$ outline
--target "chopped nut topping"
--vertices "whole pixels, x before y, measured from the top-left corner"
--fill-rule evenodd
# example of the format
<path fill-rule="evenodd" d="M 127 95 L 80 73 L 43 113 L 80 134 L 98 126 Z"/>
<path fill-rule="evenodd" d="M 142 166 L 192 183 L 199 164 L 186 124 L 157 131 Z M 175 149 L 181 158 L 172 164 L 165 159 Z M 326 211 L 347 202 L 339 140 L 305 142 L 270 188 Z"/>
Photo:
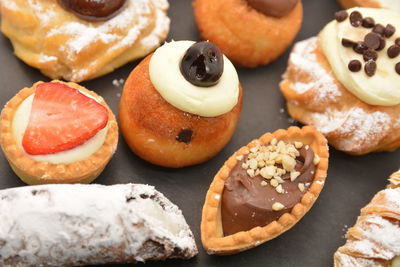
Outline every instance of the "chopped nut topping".
<path fill-rule="evenodd" d="M 282 204 L 278 202 L 276 202 L 272 205 L 272 209 L 275 211 L 279 211 L 282 210 L 285 206 Z"/>
<path fill-rule="evenodd" d="M 295 167 L 296 163 L 295 159 L 287 155 L 283 155 L 282 158 L 282 164 L 285 170 L 289 172 L 293 170 Z"/>
<path fill-rule="evenodd" d="M 314 165 L 316 165 L 320 162 L 320 158 L 316 153 L 314 156 L 314 160 L 313 161 Z"/>
<path fill-rule="evenodd" d="M 277 192 L 281 194 L 285 192 L 284 191 L 283 188 L 281 184 L 280 184 L 275 188 Z"/>
<path fill-rule="evenodd" d="M 238 156 L 235 158 L 240 161 L 241 160 L 242 160 L 244 156 L 242 155 Z"/>
<path fill-rule="evenodd" d="M 265 181 L 261 181 L 261 186 L 267 186 L 269 184 Z"/>
<path fill-rule="evenodd" d="M 305 188 L 304 183 L 300 183 L 299 182 L 298 187 L 301 192 L 304 192 Z"/>
<path fill-rule="evenodd" d="M 271 179 L 270 183 L 273 187 L 277 187 L 279 184 L 279 182 L 275 179 Z"/>
<path fill-rule="evenodd" d="M 255 176 L 255 172 L 254 169 L 247 169 L 247 172 L 250 177 L 254 177 Z"/>
<path fill-rule="evenodd" d="M 292 182 L 295 181 L 295 180 L 301 173 L 297 171 L 292 172 L 290 174 L 290 178 Z"/>
<path fill-rule="evenodd" d="M 302 148 L 303 144 L 302 142 L 294 142 L 295 147 L 298 149 Z"/>

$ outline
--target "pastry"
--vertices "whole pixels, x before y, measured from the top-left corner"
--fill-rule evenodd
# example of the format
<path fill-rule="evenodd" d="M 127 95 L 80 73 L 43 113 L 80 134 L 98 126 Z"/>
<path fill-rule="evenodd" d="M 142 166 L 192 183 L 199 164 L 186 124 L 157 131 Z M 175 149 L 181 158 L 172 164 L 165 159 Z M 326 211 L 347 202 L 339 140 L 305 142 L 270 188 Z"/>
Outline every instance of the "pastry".
<path fill-rule="evenodd" d="M 40 0 L 36 1 L 24 0 L 2 0 L 0 4 L 1 10 L 1 30 L 11 41 L 16 55 L 27 64 L 39 69 L 43 74 L 53 79 L 62 78 L 69 81 L 78 82 L 95 78 L 108 73 L 129 62 L 146 55 L 155 49 L 165 39 L 169 29 L 169 19 L 166 14 L 168 6 L 167 0 L 100 0 L 96 1 L 88 0 Z"/>
<path fill-rule="evenodd" d="M 222 1 L 208 0 L 195 0 L 193 4 L 196 23 L 201 35 L 205 40 L 209 40 L 219 46 L 223 53 L 236 64 L 246 67 L 255 67 L 261 65 L 267 64 L 280 56 L 287 48 L 291 43 L 297 34 L 301 26 L 303 13 L 301 0 L 226 0 Z"/>
<path fill-rule="evenodd" d="M 165 44 L 156 50 L 154 54 L 147 57 L 132 71 L 125 83 L 120 101 L 119 110 L 120 127 L 126 142 L 135 153 L 142 158 L 154 164 L 175 168 L 197 164 L 208 160 L 220 151 L 231 138 L 236 127 L 241 111 L 242 91 L 235 68 L 227 58 L 223 56 L 217 47 L 209 42 L 178 41 Z"/>
<path fill-rule="evenodd" d="M 62 185 L 58 184 L 23 187 L 3 190 L 0 191 L 1 202 L 0 207 L 1 218 L 0 223 L 0 266 L 70 266 L 93 265 L 109 263 L 128 263 L 143 262 L 149 260 L 162 260 L 168 258 L 191 258 L 197 254 L 197 249 L 192 233 L 183 216 L 181 210 L 153 187 L 148 185 L 132 184 L 107 186 L 99 185 Z"/>
<path fill-rule="evenodd" d="M 390 180 L 391 182 L 390 188 L 381 191 L 376 194 L 368 205 L 361 209 L 361 213 L 356 223 L 346 234 L 347 241 L 343 246 L 338 249 L 334 255 L 334 266 L 337 267 L 360 267 L 364 266 L 385 267 L 396 267 L 400 266 L 400 188 L 397 183 L 392 183 L 392 180 L 400 178 L 400 170 L 393 174 Z"/>
<path fill-rule="evenodd" d="M 381 8 L 385 8 L 393 10 L 397 12 L 400 12 L 400 4 L 398 1 L 386 0 L 338 0 L 338 1 L 343 8 L 348 9 L 354 7 L 360 7 Z"/>
<path fill-rule="evenodd" d="M 359 155 L 379 151 L 391 151 L 400 146 L 400 91 L 398 85 L 400 81 L 400 30 L 400 15 L 386 9 L 356 8 L 351 10 L 336 12 L 336 19 L 328 24 L 319 35 L 296 44 L 290 56 L 288 68 L 280 85 L 283 94 L 287 101 L 288 112 L 296 120 L 302 123 L 312 125 L 326 136 L 330 144 L 337 149 L 353 155 Z"/>
<path fill-rule="evenodd" d="M 100 174 L 115 152 L 118 139 L 118 127 L 114 115 L 103 99 L 95 93 L 71 82 L 52 81 L 48 83 L 39 82 L 28 88 L 23 89 L 7 103 L 0 115 L 0 144 L 5 156 L 16 174 L 26 183 L 31 184 L 58 183 L 88 183 L 92 181 Z"/>
<path fill-rule="evenodd" d="M 291 228 L 305 215 L 315 202 L 323 187 L 327 173 L 329 153 L 326 138 L 309 125 L 301 129 L 292 126 L 287 130 L 278 130 L 273 133 L 267 133 L 258 139 L 241 148 L 225 162 L 224 166 L 219 170 L 209 188 L 203 208 L 201 227 L 201 236 L 204 249 L 210 254 L 231 254 L 252 248 L 276 237 Z"/>

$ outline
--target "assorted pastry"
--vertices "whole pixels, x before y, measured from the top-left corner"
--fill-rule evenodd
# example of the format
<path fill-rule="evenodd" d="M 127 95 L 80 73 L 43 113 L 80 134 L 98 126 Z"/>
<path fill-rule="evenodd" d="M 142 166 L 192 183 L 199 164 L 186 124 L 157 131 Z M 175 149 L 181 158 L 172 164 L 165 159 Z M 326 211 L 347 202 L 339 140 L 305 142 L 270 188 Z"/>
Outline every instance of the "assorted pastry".
<path fill-rule="evenodd" d="M 295 120 L 315 127 L 325 135 L 332 146 L 347 153 L 359 155 L 377 151 L 392 151 L 400 146 L 400 90 L 398 86 L 400 82 L 400 15 L 389 10 L 366 8 L 355 8 L 344 11 L 340 11 L 335 14 L 335 19 L 326 26 L 318 36 L 300 42 L 296 44 L 290 56 L 288 68 L 280 85 L 283 94 L 287 101 L 288 112 Z"/>
<path fill-rule="evenodd" d="M 27 184 L 62 183 L 88 183 L 94 180 L 103 170 L 115 152 L 118 140 L 118 127 L 114 115 L 103 99 L 95 93 L 71 82 L 67 83 L 55 80 L 47 83 L 41 82 L 35 83 L 32 87 L 23 89 L 6 104 L 0 115 L 0 145 L 11 167 L 19 178 Z"/>
<path fill-rule="evenodd" d="M 0 191 L 1 204 L 0 211 L 2 217 L 0 221 L 0 266 L 70 266 L 93 265 L 109 263 L 127 263 L 144 262 L 148 260 L 162 260 L 168 258 L 177 258 L 188 259 L 194 257 L 198 252 L 193 235 L 180 209 L 159 192 L 151 186 L 139 184 L 123 184 L 110 186 L 96 185 L 62 185 L 58 184 L 20 187 Z"/>
<path fill-rule="evenodd" d="M 341 6 L 345 9 L 348 9 L 354 7 L 360 7 L 379 8 L 383 8 L 390 9 L 397 12 L 400 12 L 400 2 L 396 1 L 388 0 L 337 0 Z"/>
<path fill-rule="evenodd" d="M 380 191 L 376 194 L 368 205 L 361 209 L 361 213 L 357 220 L 356 224 L 347 231 L 346 236 L 347 240 L 345 244 L 336 251 L 334 255 L 334 267 L 370 266 L 379 267 L 396 267 L 400 266 L 400 187 L 398 187 L 400 178 L 400 170 L 391 176 L 389 188 Z"/>
<path fill-rule="evenodd" d="M 216 175 L 209 188 L 203 208 L 201 224 L 201 236 L 204 249 L 210 254 L 232 254 L 254 247 L 278 236 L 294 226 L 308 211 L 316 201 L 324 185 L 327 173 L 329 153 L 326 138 L 309 125 L 301 129 L 296 127 L 291 127 L 287 130 L 278 130 L 273 133 L 267 133 L 258 139 L 241 148 L 228 159 Z"/>
<path fill-rule="evenodd" d="M 61 78 L 70 81 L 79 82 L 104 75 L 127 63 L 150 53 L 165 39 L 169 29 L 169 19 L 166 14 L 168 7 L 168 0 L 100 0 L 96 1 L 86 0 L 40 0 L 36 1 L 24 0 L 2 0 L 0 4 L 1 22 L 1 32 L 10 39 L 13 46 L 15 55 L 29 65 L 39 69 L 45 75 L 53 79 Z"/>
<path fill-rule="evenodd" d="M 280 56 L 289 46 L 299 31 L 302 21 L 303 13 L 301 0 L 226 0 L 222 1 L 208 0 L 197 0 L 193 1 L 195 20 L 201 36 L 206 40 L 209 40 L 219 46 L 223 53 L 236 64 L 246 67 L 255 67 L 261 65 L 267 64 Z"/>
<path fill-rule="evenodd" d="M 231 139 L 239 119 L 242 103 L 242 90 L 235 67 L 221 52 L 217 46 L 210 42 L 173 41 L 163 45 L 152 54 L 143 60 L 131 73 L 125 83 L 120 101 L 119 110 L 120 127 L 126 142 L 137 155 L 153 164 L 177 168 L 205 162 L 218 153 L 227 143 Z"/>

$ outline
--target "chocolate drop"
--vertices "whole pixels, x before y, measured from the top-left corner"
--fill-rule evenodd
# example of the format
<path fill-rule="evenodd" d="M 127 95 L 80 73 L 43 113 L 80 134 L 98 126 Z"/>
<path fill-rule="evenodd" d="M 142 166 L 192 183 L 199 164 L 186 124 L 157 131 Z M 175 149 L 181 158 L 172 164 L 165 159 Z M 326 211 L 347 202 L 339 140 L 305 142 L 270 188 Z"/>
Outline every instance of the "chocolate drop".
<path fill-rule="evenodd" d="M 394 34 L 396 30 L 394 26 L 390 24 L 388 24 L 385 29 L 384 34 L 386 38 L 389 38 Z"/>
<path fill-rule="evenodd" d="M 351 60 L 348 65 L 349 70 L 352 72 L 357 72 L 361 70 L 361 62 L 358 60 Z"/>
<path fill-rule="evenodd" d="M 396 73 L 400 75 L 400 62 L 395 65 L 395 69 Z"/>
<path fill-rule="evenodd" d="M 107 20 L 113 17 L 119 13 L 126 3 L 126 0 L 59 0 L 60 4 L 67 10 L 72 12 L 77 16 L 85 20 L 90 21 L 102 21 Z"/>
<path fill-rule="evenodd" d="M 374 19 L 370 17 L 367 17 L 363 19 L 362 22 L 362 26 L 365 28 L 373 28 L 375 24 L 375 23 Z"/>
<path fill-rule="evenodd" d="M 345 20 L 348 16 L 348 14 L 346 10 L 342 10 L 335 13 L 335 19 L 339 22 L 341 22 Z"/>
<path fill-rule="evenodd" d="M 377 65 L 375 61 L 371 60 L 367 61 L 364 67 L 365 73 L 370 77 L 374 76 L 376 71 Z"/>
<path fill-rule="evenodd" d="M 345 47 L 354 47 L 357 43 L 349 39 L 343 38 L 342 39 L 342 45 Z"/>
<path fill-rule="evenodd" d="M 350 15 L 350 24 L 354 27 L 359 27 L 362 23 L 362 17 L 361 13 L 357 11 L 353 11 Z"/>
<path fill-rule="evenodd" d="M 387 54 L 389 58 L 393 58 L 397 57 L 400 53 L 400 46 L 399 46 L 395 44 L 395 45 L 390 46 L 387 51 Z"/>
<path fill-rule="evenodd" d="M 288 14 L 295 7 L 298 2 L 298 0 L 278 0 L 280 1 L 272 0 L 246 0 L 250 6 L 259 12 L 267 16 L 280 17 L 282 17 Z"/>
<path fill-rule="evenodd" d="M 379 48 L 380 44 L 380 36 L 378 34 L 371 32 L 372 33 L 368 33 L 364 38 L 364 42 L 367 47 L 374 50 Z"/>
<path fill-rule="evenodd" d="M 376 61 L 378 57 L 378 53 L 376 51 L 369 49 L 365 51 L 364 50 L 363 57 L 364 61 L 368 61 L 371 60 Z"/>

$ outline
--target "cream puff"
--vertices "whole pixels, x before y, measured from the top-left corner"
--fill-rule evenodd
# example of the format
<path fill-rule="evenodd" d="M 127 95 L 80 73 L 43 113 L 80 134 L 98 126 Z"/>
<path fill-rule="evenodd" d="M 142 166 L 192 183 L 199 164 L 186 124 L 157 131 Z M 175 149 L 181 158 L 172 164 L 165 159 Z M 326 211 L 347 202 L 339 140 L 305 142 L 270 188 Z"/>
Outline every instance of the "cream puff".
<path fill-rule="evenodd" d="M 166 14 L 168 7 L 168 0 L 99 0 L 95 1 L 87 0 L 40 0 L 36 1 L 24 0 L 5 0 L 0 2 L 1 22 L 1 32 L 10 39 L 13 46 L 15 55 L 29 65 L 38 69 L 47 76 L 53 79 L 64 79 L 69 81 L 78 82 L 95 78 L 108 73 L 127 63 L 150 53 L 164 40 L 169 30 L 169 19 Z"/>
<path fill-rule="evenodd" d="M 197 0 L 193 2 L 196 23 L 201 35 L 205 40 L 209 40 L 217 45 L 226 56 L 236 64 L 246 67 L 255 67 L 261 65 L 267 64 L 280 56 L 287 48 L 291 43 L 297 34 L 301 26 L 303 13 L 301 0 L 282 0 L 278 1 L 270 0 L 226 0 L 222 1 L 206 0 Z"/>
<path fill-rule="evenodd" d="M 39 82 L 28 88 L 23 89 L 7 103 L 1 113 L 0 120 L 0 145 L 10 165 L 19 178 L 28 184 L 63 183 L 88 183 L 92 181 L 100 174 L 115 152 L 118 139 L 118 127 L 114 115 L 103 99 L 96 94 L 74 83 L 66 83 L 59 81 L 54 81 L 46 83 Z"/>
<path fill-rule="evenodd" d="M 400 15 L 392 11 L 384 9 L 360 8 L 356 8 L 345 11 L 336 12 L 334 20 L 324 27 L 319 35 L 296 44 L 290 56 L 287 70 L 280 85 L 283 94 L 287 101 L 288 112 L 297 121 L 314 126 L 326 136 L 330 144 L 336 148 L 350 154 L 359 155 L 379 151 L 392 151 L 400 146 L 400 120 L 398 115 L 400 111 L 400 51 Z"/>
<path fill-rule="evenodd" d="M 209 42 L 176 41 L 165 44 L 141 62 L 131 73 L 125 84 L 120 101 L 119 109 L 120 127 L 126 142 L 135 153 L 142 158 L 154 164 L 169 167 L 180 167 L 197 164 L 208 160 L 216 154 L 225 146 L 232 136 L 239 119 L 242 103 L 242 92 L 237 73 L 233 65 L 220 51 L 215 45 Z"/>

